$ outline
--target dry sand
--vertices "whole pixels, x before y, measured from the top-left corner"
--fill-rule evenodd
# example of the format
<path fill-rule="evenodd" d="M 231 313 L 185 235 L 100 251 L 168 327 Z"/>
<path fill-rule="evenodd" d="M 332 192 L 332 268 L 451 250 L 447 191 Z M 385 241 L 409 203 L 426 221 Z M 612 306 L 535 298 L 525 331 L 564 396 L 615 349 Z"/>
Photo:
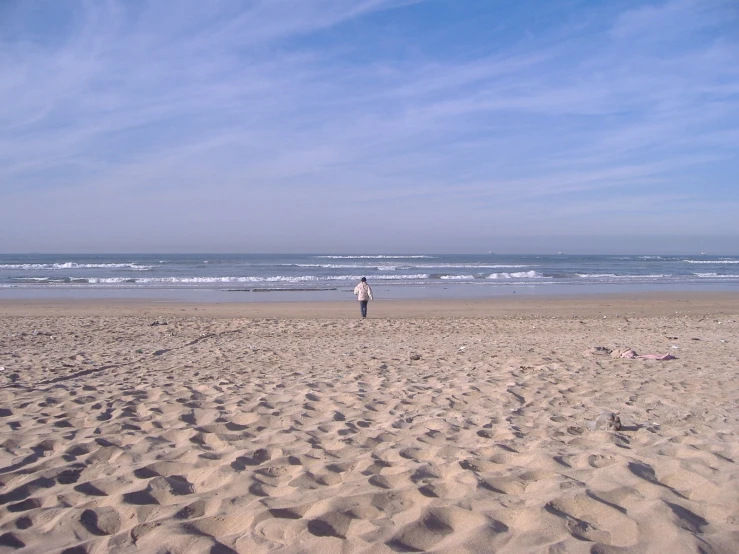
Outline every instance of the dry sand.
<path fill-rule="evenodd" d="M 0 552 L 281 552 L 285 553 L 498 552 L 739 552 L 739 298 L 729 294 L 620 297 L 370 303 L 370 319 L 359 321 L 356 303 L 184 305 L 126 302 L 0 303 Z M 672 354 L 678 359 L 661 361 L 612 357 L 629 347 L 642 354 Z M 602 412 L 618 412 L 621 430 L 591 429 Z"/>

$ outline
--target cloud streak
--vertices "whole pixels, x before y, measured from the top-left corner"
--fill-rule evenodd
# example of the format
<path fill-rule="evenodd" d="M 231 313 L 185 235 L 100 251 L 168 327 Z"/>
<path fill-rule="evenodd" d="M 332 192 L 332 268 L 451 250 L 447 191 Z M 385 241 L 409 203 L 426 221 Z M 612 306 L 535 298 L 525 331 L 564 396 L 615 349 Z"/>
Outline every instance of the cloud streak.
<path fill-rule="evenodd" d="M 111 0 L 53 13 L 19 2 L 6 5 L 0 33 L 0 214 L 16 230 L 0 239 L 0 251 L 87 249 L 149 250 L 148 237 L 163 225 L 172 231 L 156 248 L 180 251 L 198 246 L 221 251 L 283 251 L 334 250 L 344 245 L 320 227 L 331 226 L 337 236 L 359 232 L 371 237 L 366 247 L 391 251 L 393 237 L 414 237 L 418 249 L 432 250 L 440 237 L 451 246 L 458 235 L 461 251 L 485 246 L 493 235 L 524 233 L 543 238 L 563 228 L 618 236 L 619 229 L 669 235 L 684 229 L 683 215 L 700 204 L 691 232 L 710 235 L 721 220 L 721 232 L 739 236 L 739 227 L 729 224 L 728 211 L 737 201 L 739 98 L 739 44 L 734 34 L 739 18 L 729 2 L 680 0 L 579 5 L 578 10 L 560 11 L 531 29 L 515 8 L 487 5 L 476 14 L 490 34 L 472 32 L 469 13 L 440 13 L 452 5 L 441 2 L 298 0 L 238 2 L 181 2 L 175 12 L 166 2 L 128 3 Z M 104 213 L 98 241 L 86 238 L 84 220 L 97 220 L 93 213 Z M 30 223 L 29 210 L 44 218 L 44 229 L 61 229 L 52 237 Z M 476 228 L 480 241 L 469 244 Z M 371 216 L 356 218 L 366 208 Z"/>

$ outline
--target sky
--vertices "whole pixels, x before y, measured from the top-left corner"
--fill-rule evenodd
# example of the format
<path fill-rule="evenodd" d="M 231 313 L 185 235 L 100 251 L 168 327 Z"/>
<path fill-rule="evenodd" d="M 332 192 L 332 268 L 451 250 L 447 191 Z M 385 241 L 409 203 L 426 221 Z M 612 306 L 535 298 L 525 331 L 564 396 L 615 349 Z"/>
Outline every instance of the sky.
<path fill-rule="evenodd" d="M 0 252 L 340 252 L 359 253 L 584 252 L 739 252 L 739 3 L 735 0 L 539 0 L 233 0 L 115 1 L 0 0 Z"/>

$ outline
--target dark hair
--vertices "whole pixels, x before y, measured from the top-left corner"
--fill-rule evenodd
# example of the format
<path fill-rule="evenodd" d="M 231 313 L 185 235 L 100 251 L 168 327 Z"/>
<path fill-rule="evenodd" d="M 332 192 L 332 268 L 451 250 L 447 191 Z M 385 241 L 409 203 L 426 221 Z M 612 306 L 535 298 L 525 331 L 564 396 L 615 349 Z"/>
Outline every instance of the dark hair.
<path fill-rule="evenodd" d="M 362 282 L 366 282 L 366 277 L 362 277 L 361 280 Z"/>

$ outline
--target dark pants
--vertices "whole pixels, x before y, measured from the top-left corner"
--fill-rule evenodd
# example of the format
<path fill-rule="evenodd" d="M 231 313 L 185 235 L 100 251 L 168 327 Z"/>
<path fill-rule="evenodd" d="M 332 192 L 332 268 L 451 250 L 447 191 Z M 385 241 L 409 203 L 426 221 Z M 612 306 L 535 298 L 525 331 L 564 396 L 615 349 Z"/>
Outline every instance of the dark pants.
<path fill-rule="evenodd" d="M 366 318 L 368 301 L 360 301 L 360 307 L 362 318 Z"/>

